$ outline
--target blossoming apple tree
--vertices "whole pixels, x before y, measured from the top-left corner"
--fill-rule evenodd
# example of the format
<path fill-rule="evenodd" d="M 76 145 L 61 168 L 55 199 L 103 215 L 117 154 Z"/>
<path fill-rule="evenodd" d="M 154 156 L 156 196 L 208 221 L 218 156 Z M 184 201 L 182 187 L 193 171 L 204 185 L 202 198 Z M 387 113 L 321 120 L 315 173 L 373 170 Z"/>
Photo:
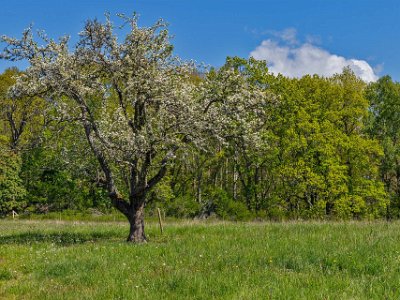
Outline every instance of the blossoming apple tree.
<path fill-rule="evenodd" d="M 29 60 L 29 66 L 9 92 L 12 97 L 40 96 L 54 106 L 61 121 L 79 122 L 84 136 L 104 175 L 104 180 L 112 205 L 126 216 L 130 224 L 129 242 L 146 242 L 144 226 L 144 210 L 148 193 L 164 176 L 176 156 L 191 147 L 206 149 L 211 140 L 227 141 L 232 131 L 254 138 L 262 123 L 263 106 L 256 103 L 265 101 L 269 97 L 263 90 L 245 80 L 238 70 L 227 65 L 215 76 L 211 74 L 200 76 L 191 63 L 183 63 L 173 55 L 166 24 L 161 20 L 152 26 L 144 28 L 138 27 L 137 16 L 129 17 L 120 15 L 124 23 L 123 30 L 129 29 L 123 41 L 118 38 L 115 28 L 108 15 L 104 23 L 97 20 L 87 21 L 75 46 L 71 49 L 68 36 L 56 41 L 47 37 L 42 31 L 38 33 L 40 44 L 31 28 L 24 30 L 21 40 L 5 36 L 1 39 L 7 44 L 0 56 L 5 60 Z"/>

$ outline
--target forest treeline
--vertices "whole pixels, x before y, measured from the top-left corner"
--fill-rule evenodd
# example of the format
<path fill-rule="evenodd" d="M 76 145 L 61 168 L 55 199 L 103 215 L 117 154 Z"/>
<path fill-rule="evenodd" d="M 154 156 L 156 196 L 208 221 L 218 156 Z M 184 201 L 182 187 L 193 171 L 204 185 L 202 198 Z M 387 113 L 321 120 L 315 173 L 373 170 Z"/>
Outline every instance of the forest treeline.
<path fill-rule="evenodd" d="M 195 85 L 208 85 L 208 91 L 216 98 L 235 92 L 224 77 L 224 68 L 233 70 L 250 84 L 269 93 L 271 101 L 255 109 L 263 116 L 261 126 L 243 137 L 235 126 L 235 117 L 225 124 L 235 138 L 220 141 L 212 138 L 202 142 L 208 147 L 198 147 L 184 152 L 176 151 L 176 156 L 162 180 L 148 195 L 147 212 L 156 207 L 163 208 L 168 216 L 183 217 L 206 217 L 215 215 L 221 218 L 238 220 L 258 218 L 278 220 L 287 219 L 328 219 L 400 218 L 400 84 L 385 75 L 376 82 L 366 84 L 349 69 L 331 77 L 307 76 L 297 79 L 269 73 L 265 63 L 250 59 L 228 58 L 225 66 L 205 73 L 194 73 L 189 79 Z M 55 103 L 41 96 L 11 97 L 9 91 L 18 76 L 24 73 L 12 67 L 0 75 L 0 211 L 3 216 L 14 210 L 20 213 L 43 213 L 68 209 L 83 210 L 90 208 L 106 210 L 111 208 L 103 173 L 85 139 L 82 128 L 71 119 L 59 117 Z M 127 181 L 126 174 L 116 174 L 119 181 Z"/>

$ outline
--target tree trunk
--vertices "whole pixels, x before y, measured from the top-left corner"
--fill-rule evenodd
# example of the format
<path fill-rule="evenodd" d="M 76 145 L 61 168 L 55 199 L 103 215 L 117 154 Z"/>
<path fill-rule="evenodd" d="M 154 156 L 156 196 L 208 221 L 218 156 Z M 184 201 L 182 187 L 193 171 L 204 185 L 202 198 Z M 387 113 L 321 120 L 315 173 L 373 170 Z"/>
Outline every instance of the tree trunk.
<path fill-rule="evenodd" d="M 147 241 L 144 228 L 144 203 L 138 207 L 133 209 L 130 212 L 129 216 L 127 216 L 130 224 L 130 230 L 129 235 L 126 242 L 142 243 Z"/>

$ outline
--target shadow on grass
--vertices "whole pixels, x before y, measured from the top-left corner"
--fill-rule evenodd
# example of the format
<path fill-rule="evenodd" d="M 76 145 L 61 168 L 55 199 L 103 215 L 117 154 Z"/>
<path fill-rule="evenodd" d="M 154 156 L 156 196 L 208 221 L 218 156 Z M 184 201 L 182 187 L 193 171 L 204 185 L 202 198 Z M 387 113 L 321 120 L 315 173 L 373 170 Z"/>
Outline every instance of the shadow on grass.
<path fill-rule="evenodd" d="M 122 240 L 122 237 L 118 236 L 111 232 L 97 232 L 83 233 L 75 232 L 77 233 L 65 232 L 49 232 L 45 233 L 39 232 L 26 232 L 22 233 L 5 236 L 0 236 L 0 245 L 11 244 L 21 244 L 44 243 L 52 243 L 65 246 L 69 245 L 86 243 L 95 242 L 102 240 L 109 240 L 117 238 Z"/>

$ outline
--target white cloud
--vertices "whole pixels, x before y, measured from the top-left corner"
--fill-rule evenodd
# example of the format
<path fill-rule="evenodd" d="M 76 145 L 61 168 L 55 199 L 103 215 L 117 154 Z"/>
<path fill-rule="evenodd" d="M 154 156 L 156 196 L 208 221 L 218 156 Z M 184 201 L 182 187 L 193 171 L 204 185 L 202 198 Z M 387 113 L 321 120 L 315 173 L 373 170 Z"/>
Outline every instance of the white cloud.
<path fill-rule="evenodd" d="M 382 63 L 380 64 L 379 64 L 375 66 L 374 65 L 374 69 L 373 67 L 375 73 L 380 73 L 382 72 L 384 68 L 384 64 Z"/>
<path fill-rule="evenodd" d="M 278 39 L 283 41 L 289 44 L 291 44 L 293 45 L 298 43 L 297 36 L 297 30 L 294 28 L 287 28 L 281 31 L 271 30 L 267 30 L 262 32 L 262 35 L 271 35 Z"/>
<path fill-rule="evenodd" d="M 289 43 L 290 44 L 296 44 L 298 43 L 296 35 L 297 35 L 297 30 L 294 28 L 289 28 L 279 32 L 278 31 L 278 36 L 283 40 Z"/>
<path fill-rule="evenodd" d="M 280 73 L 286 76 L 293 77 L 300 77 L 307 74 L 316 74 L 324 76 L 330 76 L 336 73 L 341 73 L 344 67 L 350 67 L 354 72 L 358 76 L 366 82 L 376 81 L 378 77 L 371 66 L 365 60 L 347 59 L 341 56 L 330 53 L 326 50 L 316 46 L 308 42 L 297 46 L 292 41 L 296 41 L 295 30 L 291 29 L 285 35 L 281 35 L 282 40 L 287 41 L 286 45 L 282 45 L 270 39 L 265 40 L 249 55 L 256 59 L 268 61 L 270 71 L 276 74 Z"/>
<path fill-rule="evenodd" d="M 312 35 L 306 35 L 306 39 L 307 43 L 308 43 L 316 45 L 320 45 L 322 44 L 322 40 L 320 36 Z"/>

